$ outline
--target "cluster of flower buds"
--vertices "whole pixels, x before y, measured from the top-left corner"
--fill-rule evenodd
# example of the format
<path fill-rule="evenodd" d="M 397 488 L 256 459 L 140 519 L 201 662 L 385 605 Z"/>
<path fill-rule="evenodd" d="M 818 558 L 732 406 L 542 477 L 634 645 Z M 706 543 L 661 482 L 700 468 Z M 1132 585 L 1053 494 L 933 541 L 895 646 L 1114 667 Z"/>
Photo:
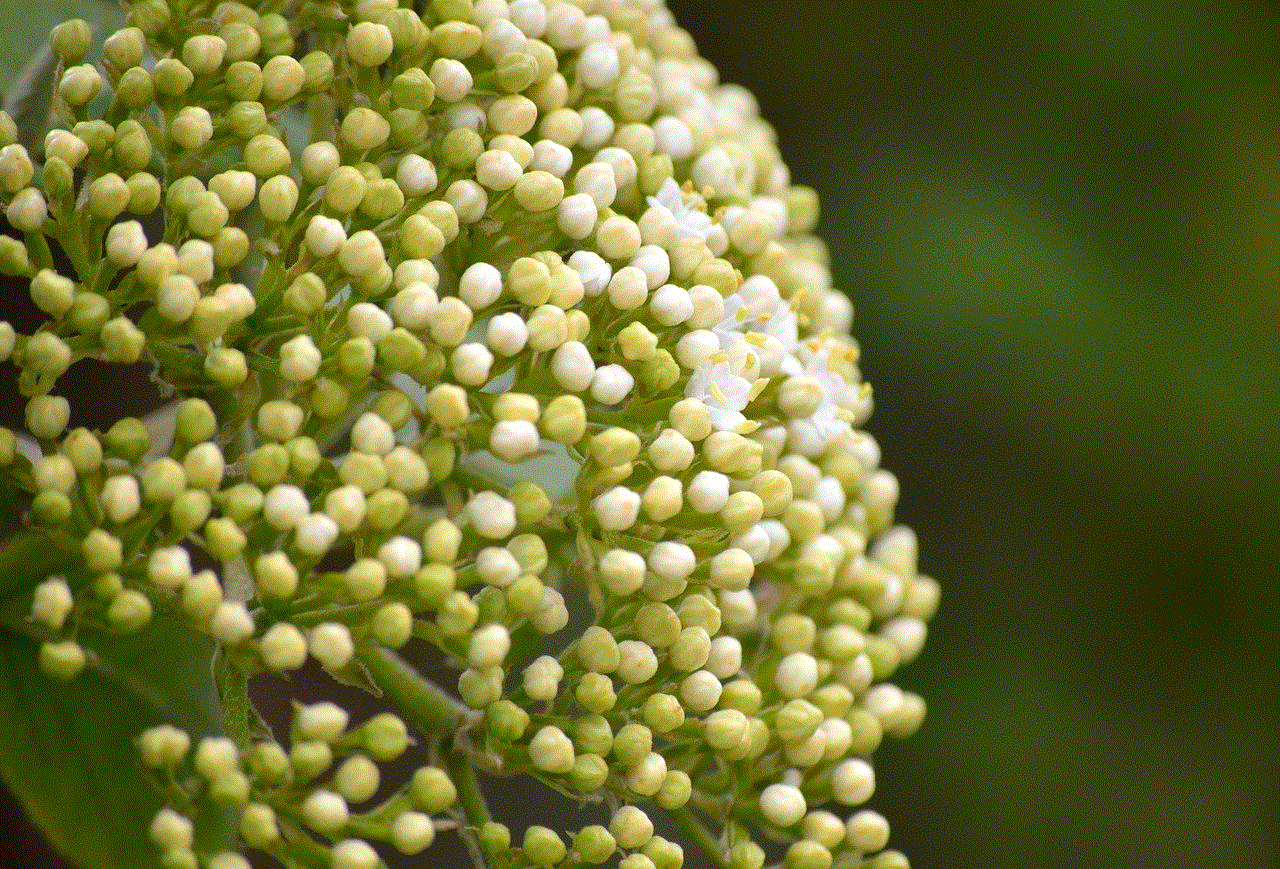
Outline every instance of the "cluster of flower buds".
<path fill-rule="evenodd" d="M 374 869 L 386 848 L 417 854 L 453 830 L 489 866 L 574 866 L 620 859 L 623 869 L 681 869 L 683 847 L 653 832 L 665 814 L 722 869 L 762 869 L 770 840 L 788 869 L 907 866 L 875 810 L 872 754 L 884 735 L 907 736 L 922 723 L 925 702 L 888 680 L 920 652 L 940 590 L 918 570 L 914 535 L 891 522 L 899 486 L 861 425 L 871 412 L 846 296 L 832 288 L 813 190 L 794 185 L 751 95 L 719 80 L 659 2 L 612 0 L 298 0 L 283 17 L 278 3 L 139 0 L 91 65 L 88 26 L 75 20 L 55 29 L 57 127 L 32 154 L 0 114 L 0 199 L 17 238 L 0 238 L 0 271 L 25 277 L 46 321 L 28 335 L 0 322 L 0 359 L 14 362 L 26 403 L 26 433 L 0 432 L 0 472 L 31 494 L 30 529 L 83 560 L 83 572 L 42 582 L 31 605 L 45 670 L 65 680 L 91 662 L 78 638 L 88 632 L 130 633 L 161 612 L 211 635 L 238 673 L 289 673 L 313 659 L 336 677 L 371 680 L 398 711 L 355 725 L 332 703 L 298 707 L 289 735 L 238 744 L 157 727 L 138 739 L 144 765 L 179 793 L 150 829 L 167 869 L 247 867 L 237 853 L 199 853 L 191 820 L 208 801 L 238 811 L 241 843 L 291 864 Z M 180 396 L 171 442 L 129 417 L 100 432 L 75 427 L 58 378 L 81 359 L 149 364 Z M 514 832 L 488 816 L 473 771 L 527 774 L 568 795 L 606 803 L 612 819 L 564 835 L 543 825 Z M 413 639 L 457 666 L 456 684 L 434 686 L 394 653 Z M 416 739 L 441 758 L 389 792 L 379 770 Z"/>

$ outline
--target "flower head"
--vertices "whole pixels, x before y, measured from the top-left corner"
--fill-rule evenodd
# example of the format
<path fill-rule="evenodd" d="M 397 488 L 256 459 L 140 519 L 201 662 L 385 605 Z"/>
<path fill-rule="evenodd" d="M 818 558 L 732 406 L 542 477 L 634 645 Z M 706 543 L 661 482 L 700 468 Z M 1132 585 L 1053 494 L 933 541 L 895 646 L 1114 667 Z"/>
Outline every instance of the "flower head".
<path fill-rule="evenodd" d="M 107 38 L 102 68 L 86 63 L 88 25 L 72 22 L 56 31 L 58 126 L 32 155 L 0 114 L 0 203 L 23 239 L 0 239 L 0 269 L 27 280 L 45 320 L 28 334 L 0 322 L 0 358 L 16 364 L 28 432 L 0 432 L 0 474 L 30 494 L 29 534 L 79 548 L 76 569 L 38 582 L 29 610 L 46 672 L 68 680 L 95 661 L 81 635 L 136 632 L 157 615 L 213 637 L 233 674 L 290 673 L 311 660 L 335 679 L 376 689 L 392 710 L 360 723 L 333 702 L 296 707 L 286 748 L 270 736 L 195 739 L 195 776 L 177 772 L 194 740 L 168 725 L 139 736 L 141 758 L 174 799 L 149 828 L 163 865 L 246 866 L 237 853 L 196 854 L 211 804 L 238 816 L 242 844 L 290 863 L 358 869 L 380 865 L 372 840 L 428 856 L 460 836 L 490 866 L 619 862 L 626 869 L 680 869 L 683 847 L 655 834 L 655 817 L 671 814 L 720 865 L 759 868 L 757 832 L 787 843 L 787 866 L 855 865 L 887 844 L 887 824 L 874 810 L 873 752 L 883 735 L 908 736 L 923 719 L 924 701 L 887 680 L 922 649 L 939 586 L 918 572 L 915 536 L 891 523 L 899 487 L 861 426 L 870 410 L 845 297 L 831 286 L 812 191 L 794 184 L 749 93 L 719 82 L 660 3 L 527 1 L 344 4 L 224 2 L 211 9 L 136 0 L 127 27 Z M 64 372 L 81 360 L 148 365 L 177 396 L 169 432 L 124 418 L 104 432 L 69 430 L 71 403 L 55 393 Z M 567 795 L 610 805 L 610 820 L 570 834 L 531 824 L 520 839 L 486 814 L 473 771 L 530 776 Z M 392 763 L 416 740 L 438 759 L 399 781 Z M 426 679 L 399 649 L 425 653 L 448 686 Z"/>

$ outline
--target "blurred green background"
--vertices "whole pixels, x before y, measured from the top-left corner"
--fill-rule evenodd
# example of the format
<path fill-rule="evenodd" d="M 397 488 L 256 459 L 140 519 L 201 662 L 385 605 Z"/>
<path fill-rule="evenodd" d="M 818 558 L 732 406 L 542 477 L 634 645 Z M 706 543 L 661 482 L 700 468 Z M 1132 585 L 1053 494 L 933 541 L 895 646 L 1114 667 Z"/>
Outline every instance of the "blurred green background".
<path fill-rule="evenodd" d="M 944 602 L 925 654 L 901 679 L 930 700 L 930 718 L 917 737 L 881 749 L 876 806 L 917 868 L 1280 867 L 1280 463 L 1274 437 L 1280 425 L 1280 12 L 1276 5 L 852 5 L 841 3 L 672 3 L 676 15 L 727 80 L 754 90 L 797 180 L 819 189 L 837 283 L 854 298 L 867 375 L 877 389 L 872 426 L 904 488 L 899 517 L 920 532 L 923 569 L 944 582 Z M 56 20 L 87 4 L 66 1 L 20 8 Z M 45 858 L 19 850 L 0 855 L 0 865 L 43 867 Z"/>
<path fill-rule="evenodd" d="M 1275 434 L 1280 427 L 1280 8 L 1274 5 L 911 5 L 679 3 L 673 9 L 723 76 L 755 91 L 797 181 L 818 187 L 837 283 L 851 295 L 877 408 L 870 425 L 904 490 L 898 516 L 920 533 L 922 569 L 941 579 L 945 597 L 925 654 L 901 678 L 930 702 L 930 718 L 917 737 L 881 750 L 876 798 L 915 867 L 1280 867 L 1280 518 L 1280 463 Z"/>

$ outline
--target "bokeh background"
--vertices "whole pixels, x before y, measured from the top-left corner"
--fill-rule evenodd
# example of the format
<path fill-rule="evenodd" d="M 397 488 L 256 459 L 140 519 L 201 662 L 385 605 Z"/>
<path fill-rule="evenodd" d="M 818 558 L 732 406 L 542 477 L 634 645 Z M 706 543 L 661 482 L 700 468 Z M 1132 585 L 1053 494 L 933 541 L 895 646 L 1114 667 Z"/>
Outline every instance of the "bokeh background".
<path fill-rule="evenodd" d="M 1280 867 L 1280 519 L 1280 79 L 1280 10 L 1274 5 L 1176 4 L 897 5 L 677 4 L 676 12 L 724 76 L 755 91 L 797 180 L 819 188 L 837 283 L 853 297 L 866 374 L 877 390 L 872 429 L 903 486 L 899 517 L 919 531 L 923 569 L 942 579 L 945 597 L 925 654 L 902 678 L 930 702 L 930 718 L 917 737 L 881 750 L 876 801 L 915 867 Z"/>
<path fill-rule="evenodd" d="M 671 6 L 724 77 L 755 92 L 797 180 L 818 188 L 838 286 L 850 293 L 877 408 L 870 427 L 904 486 L 899 516 L 921 535 L 922 568 L 944 582 L 944 600 L 925 655 L 901 679 L 930 702 L 930 718 L 916 737 L 881 749 L 876 807 L 890 817 L 896 845 L 920 868 L 1280 867 L 1280 578 L 1280 50 L 1280 6 L 1181 4 L 889 5 L 684 2 Z M 0 867 L 52 867 L 31 845 L 5 841 Z M 0 4 L 59 18 L 78 3 Z"/>

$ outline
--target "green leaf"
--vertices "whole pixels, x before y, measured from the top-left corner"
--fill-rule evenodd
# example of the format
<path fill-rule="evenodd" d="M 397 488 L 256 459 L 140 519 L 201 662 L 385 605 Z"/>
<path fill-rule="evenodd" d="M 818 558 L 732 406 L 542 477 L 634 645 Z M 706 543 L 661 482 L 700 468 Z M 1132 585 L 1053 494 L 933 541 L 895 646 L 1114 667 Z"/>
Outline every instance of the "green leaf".
<path fill-rule="evenodd" d="M 43 674 L 38 663 L 39 643 L 22 632 L 21 614 L 29 604 L 31 586 L 53 572 L 76 572 L 73 560 L 37 538 L 23 537 L 0 550 L 0 584 L 6 593 L 5 622 L 0 624 L 0 775 L 53 845 L 79 865 L 93 869 L 153 869 L 158 855 L 146 832 L 162 800 L 140 768 L 134 740 L 145 728 L 166 722 L 187 730 L 194 737 L 223 733 L 222 716 L 212 677 L 213 644 L 209 639 L 168 618 L 158 617 L 143 630 L 126 636 L 80 636 L 81 643 L 91 651 L 92 665 L 71 682 L 61 683 Z M 225 814 L 212 812 L 197 819 L 198 845 L 209 850 L 225 847 L 233 840 L 233 828 Z"/>
<path fill-rule="evenodd" d="M 17 129 L 17 141 L 34 154 L 43 153 L 42 144 L 49 127 L 53 92 L 53 79 L 57 62 L 48 45 L 44 45 L 31 59 L 18 78 L 4 100 L 4 110 L 14 119 Z"/>
<path fill-rule="evenodd" d="M 95 62 L 99 56 L 102 40 L 124 24 L 124 12 L 120 4 L 109 0 L 40 0 L 34 3 L 27 0 L 0 0 L 0 16 L 15 25 L 0 29 L 0 91 L 7 93 L 30 60 L 42 46 L 47 46 L 52 28 L 65 20 L 81 18 L 89 22 L 94 34 L 94 43 L 88 59 Z"/>

